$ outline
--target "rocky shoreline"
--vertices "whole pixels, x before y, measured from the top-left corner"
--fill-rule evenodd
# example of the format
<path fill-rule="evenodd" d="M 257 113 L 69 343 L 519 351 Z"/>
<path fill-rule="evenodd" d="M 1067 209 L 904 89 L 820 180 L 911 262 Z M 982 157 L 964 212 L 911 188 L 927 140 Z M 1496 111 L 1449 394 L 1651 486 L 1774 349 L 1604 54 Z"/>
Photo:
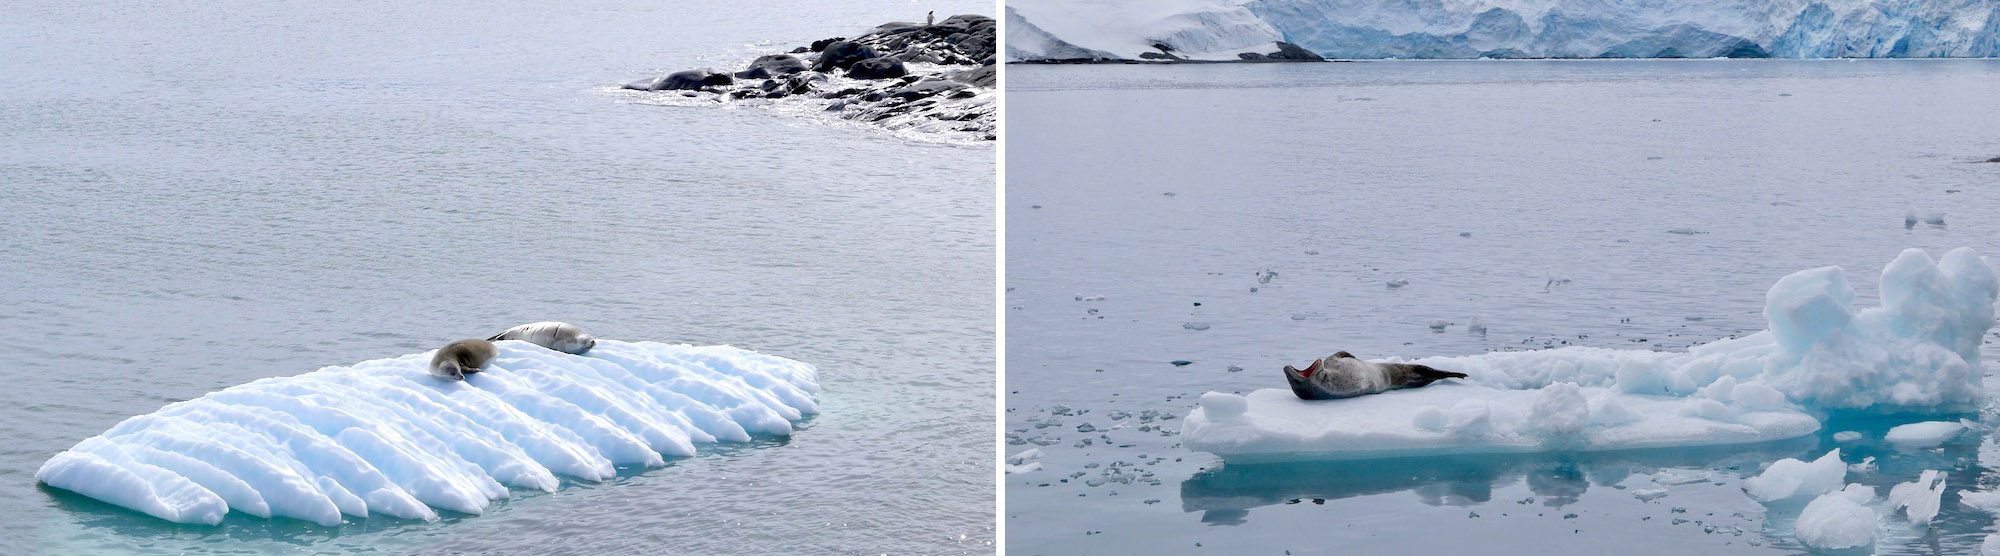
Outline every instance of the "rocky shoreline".
<path fill-rule="evenodd" d="M 1166 63 L 1183 64 L 1269 63 L 1324 62 L 1345 62 L 1350 60 L 1330 60 L 1292 43 L 1279 41 L 1274 44 L 1278 51 L 1270 53 L 1244 52 L 1237 54 L 1238 59 L 1231 60 L 1194 59 L 1179 55 L 1171 46 L 1156 43 L 1152 45 L 1156 51 L 1142 52 L 1137 59 L 1127 58 L 1080 57 L 1076 58 L 1041 58 L 1026 60 L 1016 60 L 1011 63 L 1042 64 L 1157 64 Z"/>
<path fill-rule="evenodd" d="M 741 103 L 797 112 L 809 111 L 832 117 L 880 126 L 911 138 L 968 141 L 994 141 L 997 115 L 996 23 L 991 17 L 959 14 L 931 24 L 896 22 L 881 25 L 856 38 L 825 38 L 783 53 L 760 56 L 735 72 L 707 68 L 691 69 L 624 84 L 623 89 L 646 92 L 663 104 Z"/>

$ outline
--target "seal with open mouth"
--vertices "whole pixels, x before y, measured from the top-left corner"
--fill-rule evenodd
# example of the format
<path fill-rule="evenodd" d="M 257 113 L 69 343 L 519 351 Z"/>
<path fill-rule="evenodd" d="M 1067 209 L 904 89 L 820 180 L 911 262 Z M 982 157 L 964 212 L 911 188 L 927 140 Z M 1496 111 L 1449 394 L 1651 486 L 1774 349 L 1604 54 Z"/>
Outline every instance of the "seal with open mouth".
<path fill-rule="evenodd" d="M 1418 388 L 1446 378 L 1467 378 L 1466 374 L 1440 370 L 1422 365 L 1398 363 L 1377 363 L 1358 359 L 1342 350 L 1329 358 L 1316 360 L 1303 371 L 1286 364 L 1283 370 L 1293 392 L 1301 399 L 1316 400 L 1348 398 L 1402 388 Z"/>

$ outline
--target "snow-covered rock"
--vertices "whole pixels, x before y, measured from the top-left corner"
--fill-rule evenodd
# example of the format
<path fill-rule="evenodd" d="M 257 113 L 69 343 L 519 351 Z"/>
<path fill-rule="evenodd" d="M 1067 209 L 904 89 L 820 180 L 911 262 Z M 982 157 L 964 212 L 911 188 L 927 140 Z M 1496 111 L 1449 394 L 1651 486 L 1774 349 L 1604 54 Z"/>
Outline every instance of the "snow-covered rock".
<path fill-rule="evenodd" d="M 46 461 L 35 476 L 45 484 L 178 523 L 218 524 L 231 510 L 258 517 L 285 516 L 332 527 L 348 516 L 386 515 L 406 519 L 435 520 L 439 509 L 477 515 L 514 488 L 556 491 L 559 475 L 590 482 L 614 478 L 617 466 L 660 467 L 666 457 L 692 456 L 700 443 L 750 441 L 753 435 L 790 436 L 794 422 L 817 413 L 815 369 L 804 363 L 726 346 L 707 347 L 601 340 L 586 355 L 569 355 L 519 341 L 495 342 L 501 351 L 487 368 L 460 381 L 438 380 L 427 373 L 430 352 L 250 382 L 128 419 Z"/>

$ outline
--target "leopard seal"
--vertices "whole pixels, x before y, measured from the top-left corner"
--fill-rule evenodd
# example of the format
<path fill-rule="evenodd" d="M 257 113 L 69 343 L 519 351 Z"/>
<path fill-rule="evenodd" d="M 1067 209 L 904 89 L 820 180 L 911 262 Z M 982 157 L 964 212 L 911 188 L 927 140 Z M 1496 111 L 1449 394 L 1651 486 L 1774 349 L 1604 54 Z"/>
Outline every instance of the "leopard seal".
<path fill-rule="evenodd" d="M 1421 387 L 1446 378 L 1467 378 L 1466 374 L 1439 370 L 1423 365 L 1399 363 L 1379 363 L 1361 360 L 1342 350 L 1328 358 L 1316 360 L 1304 370 L 1287 365 L 1282 369 L 1292 390 L 1299 398 L 1309 400 L 1340 399 L 1378 393 L 1393 389 Z"/>
<path fill-rule="evenodd" d="M 488 341 L 519 340 L 535 344 L 551 350 L 577 355 L 584 354 L 595 346 L 595 339 L 577 326 L 561 322 L 548 321 L 520 325 L 509 329 L 487 339 Z"/>
<path fill-rule="evenodd" d="M 454 380 L 463 380 L 466 375 L 478 372 L 499 353 L 497 348 L 491 341 L 475 339 L 464 339 L 452 342 L 439 349 L 429 365 L 430 374 L 441 379 Z"/>

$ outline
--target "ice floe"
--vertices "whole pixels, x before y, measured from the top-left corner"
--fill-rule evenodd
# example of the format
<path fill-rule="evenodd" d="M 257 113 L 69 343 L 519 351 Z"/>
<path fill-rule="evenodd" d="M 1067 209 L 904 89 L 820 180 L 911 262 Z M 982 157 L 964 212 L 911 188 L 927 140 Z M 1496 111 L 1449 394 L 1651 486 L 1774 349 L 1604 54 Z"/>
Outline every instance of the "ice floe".
<path fill-rule="evenodd" d="M 332 527 L 348 516 L 386 515 L 405 519 L 436 520 L 440 510 L 479 515 L 513 488 L 556 491 L 560 476 L 588 482 L 613 478 L 618 467 L 660 467 L 667 457 L 692 456 L 698 443 L 749 441 L 753 435 L 790 436 L 794 422 L 817 413 L 816 369 L 804 363 L 726 346 L 696 346 L 602 340 L 585 355 L 569 355 L 519 341 L 496 341 L 501 353 L 485 370 L 460 381 L 441 381 L 427 374 L 428 352 L 246 383 L 128 419 L 46 461 L 35 476 L 43 483 L 174 522 L 213 525 L 233 510 L 257 517 L 285 516 Z"/>
<path fill-rule="evenodd" d="M 1759 475 L 1745 480 L 1743 486 L 1746 493 L 1754 499 L 1764 502 L 1811 498 L 1841 488 L 1848 468 L 1840 459 L 1840 451 L 1836 449 L 1811 462 L 1805 462 L 1797 459 L 1787 458 L 1775 462 Z"/>
<path fill-rule="evenodd" d="M 1812 500 L 1801 512 L 1794 525 L 1796 535 L 1802 543 L 1809 547 L 1830 550 L 1857 548 L 1872 544 L 1876 527 L 1876 514 L 1867 504 L 1874 496 L 1874 489 L 1860 484 L 1850 484 L 1845 489 L 1824 494 Z"/>
<path fill-rule="evenodd" d="M 1576 451 L 1751 443 L 1802 436 L 1819 430 L 1822 411 L 1947 413 L 1975 408 L 1983 398 L 1979 359 L 1980 339 L 1994 324 L 1992 306 L 2000 285 L 1991 267 L 1971 248 L 1959 248 L 1935 261 L 1921 249 L 1906 249 L 1881 271 L 1879 307 L 1857 308 L 1842 268 L 1826 267 L 1801 271 L 1779 279 L 1766 294 L 1767 331 L 1693 346 L 1685 351 L 1625 350 L 1585 347 L 1417 359 L 1410 362 L 1472 375 L 1467 379 L 1343 400 L 1305 401 L 1282 389 L 1259 389 L 1243 395 L 1210 392 L 1183 422 L 1184 445 L 1235 461 L 1363 458 L 1429 454 Z"/>

